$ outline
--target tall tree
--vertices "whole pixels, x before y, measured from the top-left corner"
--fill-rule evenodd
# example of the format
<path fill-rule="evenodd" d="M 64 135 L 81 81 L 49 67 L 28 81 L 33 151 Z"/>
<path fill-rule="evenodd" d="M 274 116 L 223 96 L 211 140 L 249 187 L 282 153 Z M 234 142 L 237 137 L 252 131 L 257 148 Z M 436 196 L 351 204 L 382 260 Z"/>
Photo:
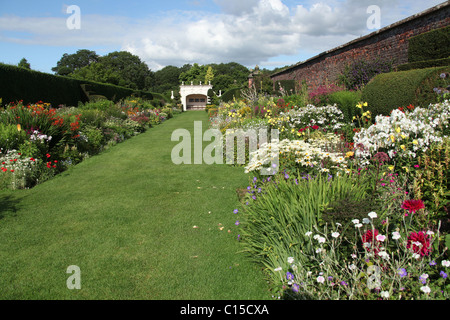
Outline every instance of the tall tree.
<path fill-rule="evenodd" d="M 22 58 L 18 64 L 18 66 L 23 68 L 30 69 L 31 69 L 30 62 L 29 64 L 26 58 Z"/>
<path fill-rule="evenodd" d="M 207 71 L 205 77 L 205 84 L 207 84 L 213 80 L 214 78 L 214 74 L 213 70 L 211 66 L 208 66 Z"/>
<path fill-rule="evenodd" d="M 53 67 L 52 70 L 58 75 L 68 75 L 78 70 L 91 64 L 99 61 L 99 57 L 95 51 L 84 49 L 80 49 L 74 54 L 70 54 L 64 53 L 61 59 L 57 63 L 56 67 Z"/>
<path fill-rule="evenodd" d="M 141 61 L 139 57 L 126 51 L 116 51 L 100 58 L 100 61 L 106 69 L 111 69 L 118 73 L 125 84 L 126 87 L 143 90 L 147 90 L 151 84 L 154 76 L 153 71 L 152 73 L 145 62 Z"/>

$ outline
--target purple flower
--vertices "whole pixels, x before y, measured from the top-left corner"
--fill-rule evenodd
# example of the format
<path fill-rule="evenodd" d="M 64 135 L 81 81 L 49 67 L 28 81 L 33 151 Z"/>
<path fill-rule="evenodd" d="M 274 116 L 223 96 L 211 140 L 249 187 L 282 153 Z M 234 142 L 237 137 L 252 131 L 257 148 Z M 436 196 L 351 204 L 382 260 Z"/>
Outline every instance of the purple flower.
<path fill-rule="evenodd" d="M 405 277 L 405 275 L 406 277 L 408 273 L 407 273 L 406 269 L 402 268 L 400 268 L 399 270 L 398 268 L 398 273 L 401 278 Z"/>
<path fill-rule="evenodd" d="M 443 271 L 441 271 L 440 274 L 441 277 L 445 279 L 449 276 Z"/>
<path fill-rule="evenodd" d="M 293 284 L 292 289 L 294 292 L 298 293 L 300 288 L 298 284 Z"/>
<path fill-rule="evenodd" d="M 238 219 L 235 223 L 235 224 L 237 227 L 240 223 Z"/>
<path fill-rule="evenodd" d="M 286 274 L 286 279 L 289 280 L 294 280 L 294 275 L 292 273 L 288 272 Z"/>
<path fill-rule="evenodd" d="M 238 213 L 238 209 L 234 209 L 233 213 L 234 211 L 234 214 L 236 214 Z"/>

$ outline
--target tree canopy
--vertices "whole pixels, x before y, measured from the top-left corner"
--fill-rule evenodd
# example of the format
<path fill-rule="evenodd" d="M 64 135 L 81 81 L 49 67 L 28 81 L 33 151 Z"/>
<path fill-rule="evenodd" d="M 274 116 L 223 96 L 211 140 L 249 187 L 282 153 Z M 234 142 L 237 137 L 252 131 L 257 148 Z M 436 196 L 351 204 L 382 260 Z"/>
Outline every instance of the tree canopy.
<path fill-rule="evenodd" d="M 64 54 L 52 70 L 58 75 L 68 76 L 83 80 L 87 80 L 105 83 L 109 83 L 134 89 L 144 90 L 162 94 L 170 98 L 172 90 L 175 95 L 179 90 L 179 86 L 184 81 L 187 85 L 192 82 L 205 84 L 212 83 L 215 94 L 223 93 L 233 88 L 239 88 L 247 85 L 249 72 L 248 68 L 235 62 L 201 65 L 197 63 L 184 65 L 180 67 L 169 65 L 155 72 L 151 71 L 146 64 L 137 56 L 125 51 L 115 51 L 101 57 L 94 51 L 82 49 L 73 54 Z"/>

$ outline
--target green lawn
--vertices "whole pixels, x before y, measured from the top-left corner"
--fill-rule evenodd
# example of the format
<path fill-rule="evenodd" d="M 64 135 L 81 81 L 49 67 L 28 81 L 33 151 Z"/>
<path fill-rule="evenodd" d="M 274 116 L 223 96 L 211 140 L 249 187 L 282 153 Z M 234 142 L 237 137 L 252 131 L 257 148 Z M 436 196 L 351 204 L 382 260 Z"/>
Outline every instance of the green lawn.
<path fill-rule="evenodd" d="M 164 299 L 221 300 L 270 299 L 267 284 L 259 267 L 252 264 L 245 255 L 238 253 L 242 248 L 236 239 L 238 231 L 234 224 L 237 216 L 232 213 L 239 203 L 236 189 L 247 185 L 248 179 L 241 168 L 224 165 L 174 165 L 171 160 L 171 149 L 179 142 L 171 142 L 171 133 L 177 128 L 185 128 L 193 132 L 193 121 L 202 120 L 204 131 L 208 124 L 207 114 L 199 110 L 180 114 L 172 119 L 81 163 L 51 180 L 29 190 L 0 192 L 0 299 Z M 81 271 L 81 289 L 69 290 L 65 284 L 70 274 L 65 272 L 70 265 L 77 265 Z"/>

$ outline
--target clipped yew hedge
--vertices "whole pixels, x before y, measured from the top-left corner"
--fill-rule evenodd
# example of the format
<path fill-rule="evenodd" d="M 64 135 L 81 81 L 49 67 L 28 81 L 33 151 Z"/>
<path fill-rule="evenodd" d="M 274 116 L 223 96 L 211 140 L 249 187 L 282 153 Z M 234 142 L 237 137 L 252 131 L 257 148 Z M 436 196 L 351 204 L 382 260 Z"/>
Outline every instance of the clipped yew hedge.
<path fill-rule="evenodd" d="M 68 77 L 54 75 L 5 64 L 0 64 L 0 97 L 4 103 L 16 102 L 22 100 L 26 104 L 40 101 L 47 102 L 56 107 L 60 105 L 77 106 L 79 102 L 87 102 L 88 98 L 80 86 L 84 84 L 89 87 L 89 91 L 105 97 L 109 100 L 116 101 L 133 95 L 140 96 L 149 100 L 153 99 L 152 93 L 131 89 L 113 85 L 89 81 L 79 80 Z"/>
<path fill-rule="evenodd" d="M 429 104 L 437 102 L 437 95 L 433 90 L 440 82 L 440 74 L 450 71 L 450 67 L 441 67 L 439 68 L 432 68 L 418 69 L 380 74 L 371 80 L 362 91 L 362 100 L 369 103 L 369 109 L 374 116 L 380 114 L 385 115 L 389 115 L 391 111 L 400 107 L 406 107 L 410 105 L 425 107 L 429 106 Z"/>
<path fill-rule="evenodd" d="M 450 38 L 450 26 L 442 28 L 430 31 L 411 38 L 408 40 L 409 44 L 408 55 L 408 62 L 412 63 L 413 62 L 449 58 Z"/>

